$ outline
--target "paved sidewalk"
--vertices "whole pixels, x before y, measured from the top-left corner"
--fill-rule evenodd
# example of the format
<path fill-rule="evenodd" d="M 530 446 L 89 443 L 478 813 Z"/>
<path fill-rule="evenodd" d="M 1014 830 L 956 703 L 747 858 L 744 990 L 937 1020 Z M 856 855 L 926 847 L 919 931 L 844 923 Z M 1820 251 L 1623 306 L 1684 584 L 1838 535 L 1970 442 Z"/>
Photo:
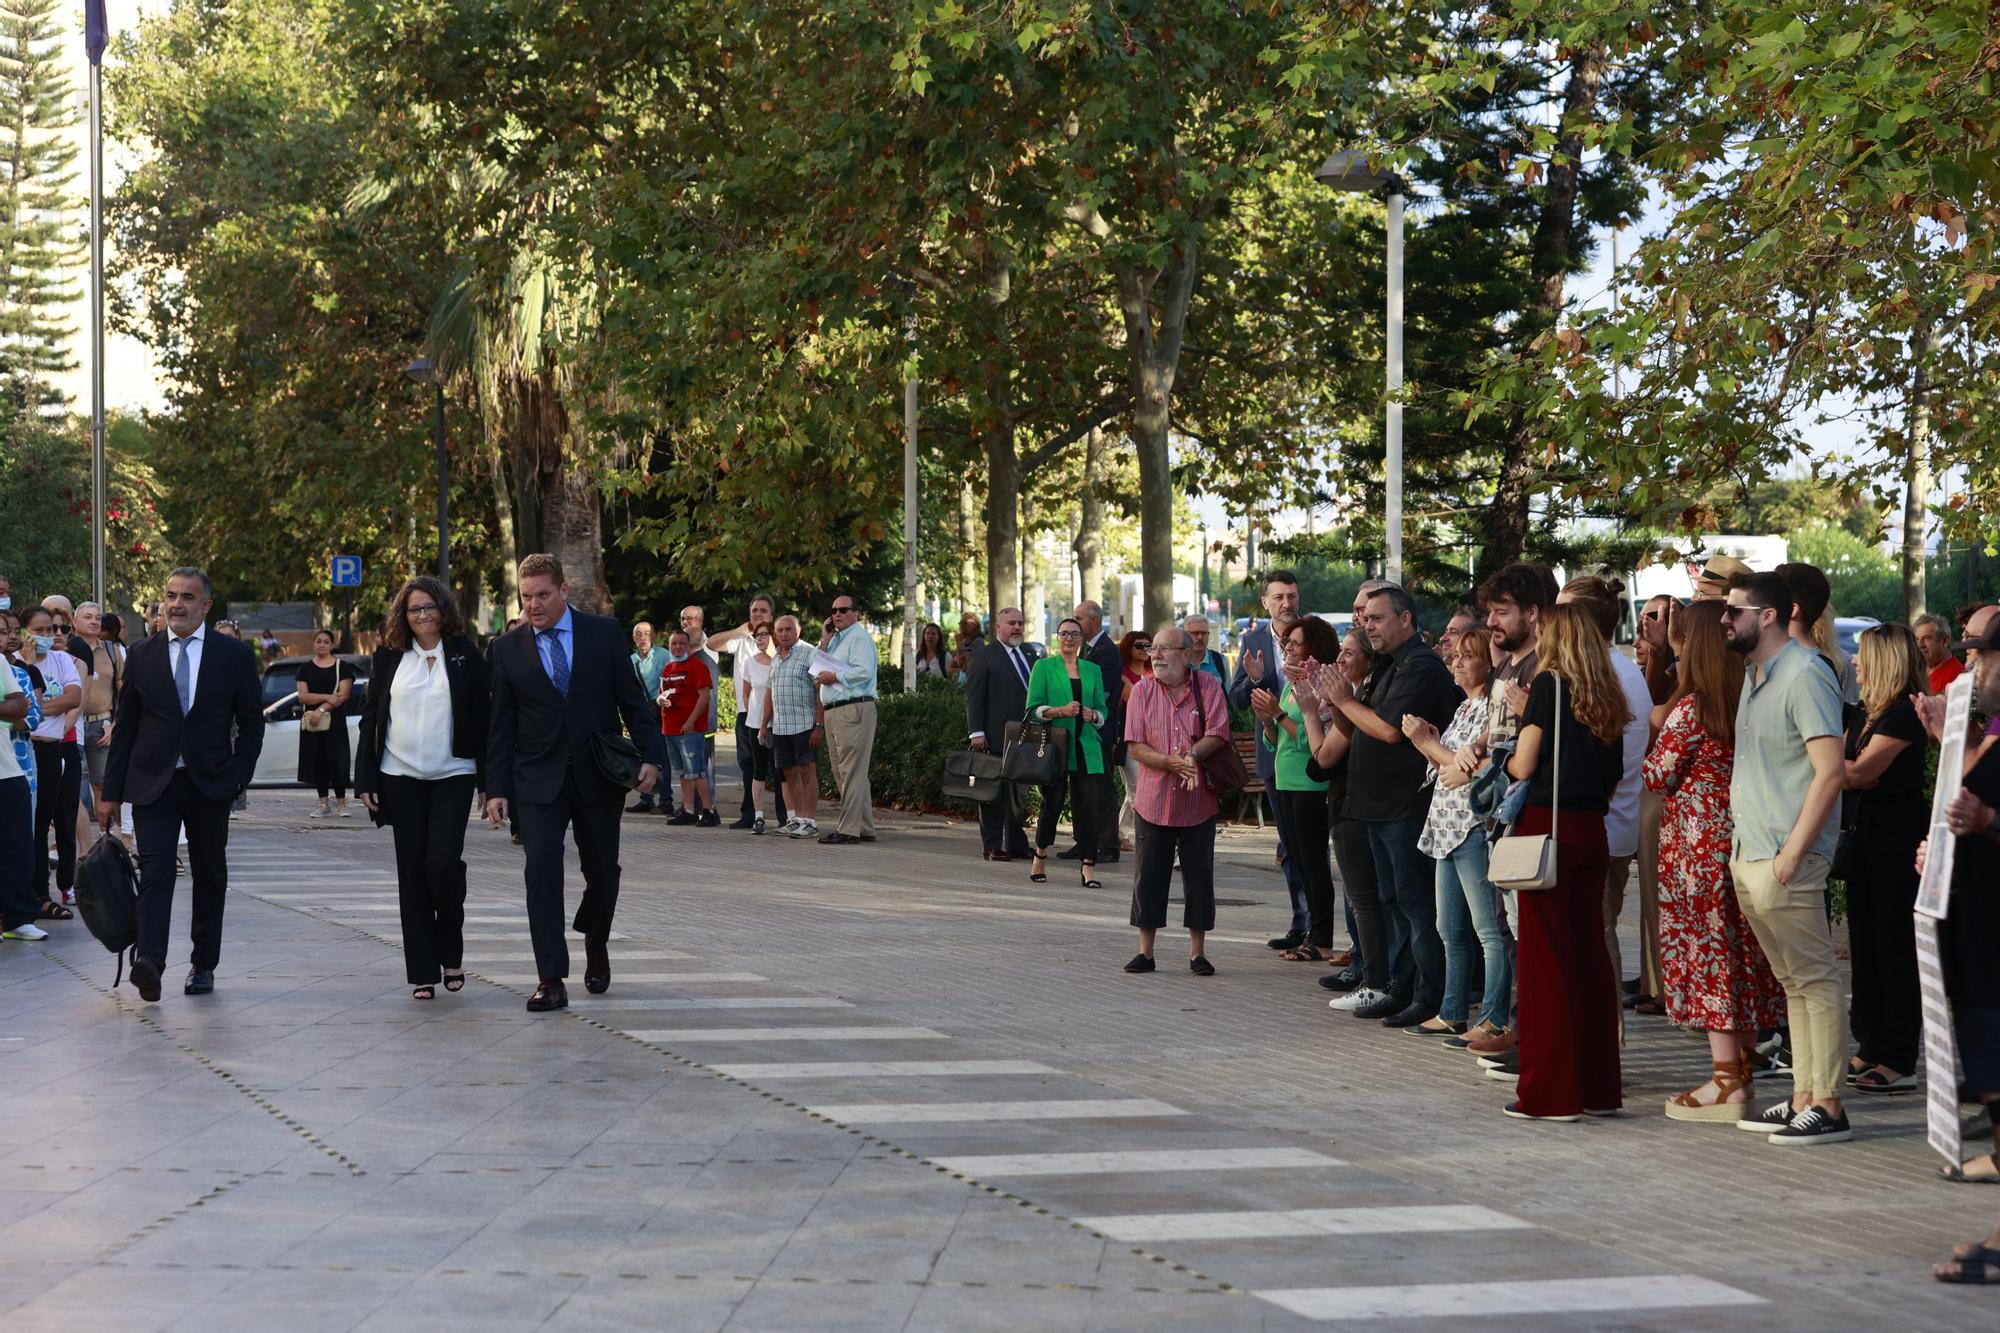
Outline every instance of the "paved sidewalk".
<path fill-rule="evenodd" d="M 8 1329 L 529 1328 L 1301 1329 L 1391 1317 L 1398 1328 L 1994 1328 L 2000 1302 L 1929 1281 L 1928 1262 L 1990 1225 L 2000 1192 L 1939 1184 L 1915 1097 L 1855 1104 L 1856 1143 L 1788 1154 L 1743 1133 L 1666 1122 L 1659 1101 L 1705 1073 L 1706 1051 L 1657 1020 L 1633 1022 L 1625 1117 L 1570 1126 L 1519 1124 L 1497 1114 L 1510 1091 L 1437 1046 L 1327 1011 L 1309 965 L 1282 965 L 1261 945 L 1284 915 L 1267 832 L 1226 833 L 1215 979 L 1190 977 L 1163 936 L 1159 974 L 1129 978 L 1124 875 L 1106 866 L 1107 889 L 1027 882 L 1025 866 L 981 863 L 968 825 L 885 813 L 880 844 L 842 848 L 628 816 L 612 990 L 541 1018 L 520 1008 L 533 983 L 516 848 L 500 833 L 472 830 L 467 990 L 420 1005 L 402 979 L 389 839 L 361 819 L 308 823 L 300 796 L 259 792 L 232 832 L 232 897 L 216 994 L 139 1001 L 78 923 L 41 946 L 0 945 L 0 1316 Z"/>

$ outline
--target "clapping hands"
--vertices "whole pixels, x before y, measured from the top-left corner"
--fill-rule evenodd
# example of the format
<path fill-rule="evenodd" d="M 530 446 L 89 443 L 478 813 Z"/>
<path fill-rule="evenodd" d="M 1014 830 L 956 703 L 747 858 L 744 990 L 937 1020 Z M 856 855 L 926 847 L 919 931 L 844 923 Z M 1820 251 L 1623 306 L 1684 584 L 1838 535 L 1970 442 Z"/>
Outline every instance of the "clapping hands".
<path fill-rule="evenodd" d="M 1276 721 L 1279 711 L 1279 703 L 1277 695 L 1266 689 L 1258 688 L 1251 692 L 1251 708 L 1259 721 L 1268 724 Z"/>

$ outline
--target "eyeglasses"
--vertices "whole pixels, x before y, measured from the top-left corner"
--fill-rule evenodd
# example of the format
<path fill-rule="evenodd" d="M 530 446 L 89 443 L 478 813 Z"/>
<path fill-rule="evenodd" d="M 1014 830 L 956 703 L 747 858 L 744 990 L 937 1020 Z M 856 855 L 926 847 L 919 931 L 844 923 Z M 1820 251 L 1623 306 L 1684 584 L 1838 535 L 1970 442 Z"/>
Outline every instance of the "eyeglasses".
<path fill-rule="evenodd" d="M 406 607 L 405 614 L 407 619 L 428 618 L 440 615 L 440 608 L 435 604 L 415 604 Z"/>
<path fill-rule="evenodd" d="M 1081 632 L 1076 630 L 1060 630 L 1057 635 L 1058 638 L 1066 640 L 1074 639 L 1080 641 L 1082 637 Z"/>
<path fill-rule="evenodd" d="M 1744 612 L 1759 612 L 1772 608 L 1762 605 L 1747 604 L 1742 606 L 1726 605 L 1721 612 L 1724 619 L 1734 621 L 1738 615 Z"/>

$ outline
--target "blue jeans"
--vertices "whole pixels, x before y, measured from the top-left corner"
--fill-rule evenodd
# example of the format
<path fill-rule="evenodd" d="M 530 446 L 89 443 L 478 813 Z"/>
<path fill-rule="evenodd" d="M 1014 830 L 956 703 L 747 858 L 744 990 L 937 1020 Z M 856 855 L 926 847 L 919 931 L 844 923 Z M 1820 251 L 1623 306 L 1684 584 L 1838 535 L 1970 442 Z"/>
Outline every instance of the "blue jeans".
<path fill-rule="evenodd" d="M 1476 830 L 1453 851 L 1436 861 L 1437 916 L 1445 955 L 1445 976 L 1441 1018 L 1458 1023 L 1468 1019 L 1469 981 L 1472 951 L 1475 939 L 1484 959 L 1484 992 L 1481 1002 L 1482 1018 L 1497 1029 L 1510 1025 L 1512 966 L 1511 944 L 1501 926 L 1496 892 L 1487 877 L 1489 848 L 1482 833 Z"/>
<path fill-rule="evenodd" d="M 1266 784 L 1278 836 L 1278 853 L 1282 860 L 1282 867 L 1290 897 L 1292 911 L 1290 933 L 1302 934 L 1307 932 L 1310 925 L 1310 912 L 1303 878 L 1290 850 L 1287 823 L 1284 812 L 1284 804 L 1278 797 L 1274 778 L 1266 778 Z"/>
<path fill-rule="evenodd" d="M 1424 821 L 1421 817 L 1382 821 L 1366 821 L 1377 873 L 1377 891 L 1387 928 L 1391 994 L 1436 1013 L 1443 998 L 1444 951 L 1437 932 L 1435 916 L 1436 895 L 1434 862 L 1416 847 Z"/>

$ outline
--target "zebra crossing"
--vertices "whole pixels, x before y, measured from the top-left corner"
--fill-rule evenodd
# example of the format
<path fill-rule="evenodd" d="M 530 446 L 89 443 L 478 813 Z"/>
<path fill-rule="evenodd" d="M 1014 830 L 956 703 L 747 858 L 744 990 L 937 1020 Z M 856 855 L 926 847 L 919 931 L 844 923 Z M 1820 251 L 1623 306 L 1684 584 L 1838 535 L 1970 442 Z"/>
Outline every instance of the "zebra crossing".
<path fill-rule="evenodd" d="M 573 1011 L 722 1075 L 789 1098 L 806 1111 L 904 1148 L 935 1168 L 1018 1197 L 1113 1242 L 1142 1246 L 1303 1320 L 1551 1318 L 1758 1305 L 1764 1298 L 1694 1274 L 1633 1275 L 1631 1257 L 1566 1239 L 1496 1208 L 1444 1199 L 1350 1160 L 1152 1097 L 1124 1096 L 1047 1062 L 983 1050 L 958 1057 L 953 1033 L 907 1022 L 887 1001 L 801 994 L 750 970 L 698 970 L 694 955 L 641 942 L 615 950 L 612 994 L 573 997 Z M 386 937 L 394 936 L 395 889 L 374 870 L 253 842 L 231 851 L 232 888 L 271 904 Z M 1313 1241 L 1390 1236 L 1411 1257 L 1470 1235 L 1561 1250 L 1560 1265 L 1525 1256 L 1513 1272 L 1562 1275 L 1398 1283 L 1361 1280 L 1385 1276 Z M 518 892 L 474 882 L 467 923 L 514 928 L 468 931 L 467 969 L 494 984 L 526 989 L 536 981 Z M 317 882 L 340 886 L 319 893 L 299 885 L 308 868 Z M 1438 1247 L 1435 1268 L 1449 1268 L 1451 1249 Z M 1256 1281 L 1236 1283 L 1232 1272 L 1252 1272 Z"/>

